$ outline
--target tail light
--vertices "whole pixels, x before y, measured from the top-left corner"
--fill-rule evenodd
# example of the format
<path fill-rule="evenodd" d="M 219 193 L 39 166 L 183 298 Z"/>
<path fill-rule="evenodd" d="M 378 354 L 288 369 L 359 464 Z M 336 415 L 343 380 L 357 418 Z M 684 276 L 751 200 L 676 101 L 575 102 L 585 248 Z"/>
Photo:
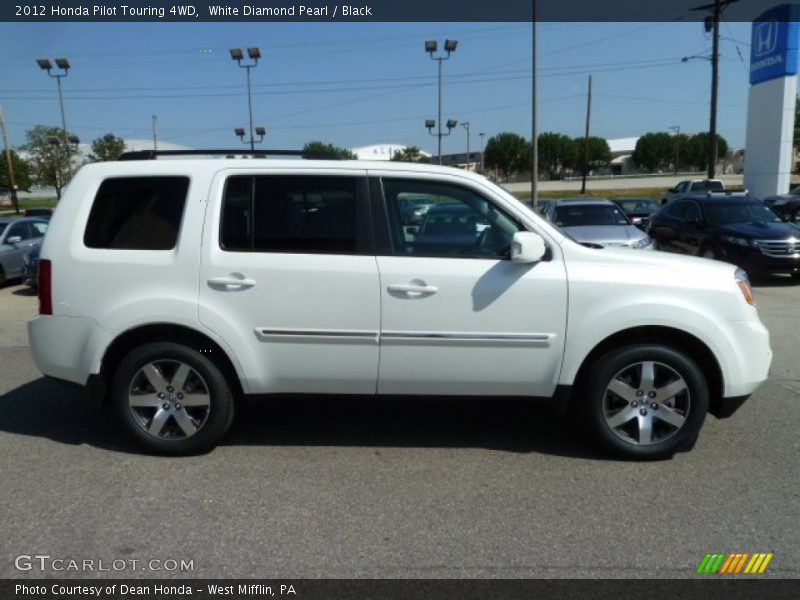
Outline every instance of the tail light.
<path fill-rule="evenodd" d="M 52 302 L 52 265 L 50 259 L 40 259 L 38 265 L 38 283 L 39 315 L 53 315 Z"/>

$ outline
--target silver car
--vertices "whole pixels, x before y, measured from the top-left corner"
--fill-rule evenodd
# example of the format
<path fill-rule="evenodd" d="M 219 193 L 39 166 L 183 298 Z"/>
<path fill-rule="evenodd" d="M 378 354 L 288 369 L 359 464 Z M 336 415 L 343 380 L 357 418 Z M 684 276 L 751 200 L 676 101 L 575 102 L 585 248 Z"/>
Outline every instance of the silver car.
<path fill-rule="evenodd" d="M 26 258 L 32 250 L 40 245 L 47 230 L 49 223 L 46 219 L 34 217 L 0 217 L 0 286 L 10 279 L 23 277 Z"/>
<path fill-rule="evenodd" d="M 637 228 L 617 205 L 607 199 L 599 198 L 570 198 L 556 200 L 550 203 L 546 210 L 545 216 L 569 236 L 581 244 L 653 250 L 652 239 L 644 232 Z"/>

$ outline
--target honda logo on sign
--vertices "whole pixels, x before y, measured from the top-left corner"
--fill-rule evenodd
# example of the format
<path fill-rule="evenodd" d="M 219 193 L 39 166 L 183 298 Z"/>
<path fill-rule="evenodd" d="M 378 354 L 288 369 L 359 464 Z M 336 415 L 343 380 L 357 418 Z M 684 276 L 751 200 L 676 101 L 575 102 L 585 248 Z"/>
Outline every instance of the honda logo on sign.
<path fill-rule="evenodd" d="M 778 23 L 775 21 L 768 21 L 758 25 L 755 34 L 754 45 L 755 43 L 754 53 L 756 57 L 764 56 L 774 52 L 777 45 L 778 37 Z"/>

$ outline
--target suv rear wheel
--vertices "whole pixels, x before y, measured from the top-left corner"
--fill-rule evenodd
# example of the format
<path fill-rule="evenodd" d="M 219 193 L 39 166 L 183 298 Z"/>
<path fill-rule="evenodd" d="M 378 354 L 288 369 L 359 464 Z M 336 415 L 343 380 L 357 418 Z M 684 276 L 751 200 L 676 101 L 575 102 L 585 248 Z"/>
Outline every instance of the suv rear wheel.
<path fill-rule="evenodd" d="M 618 457 L 638 459 L 658 459 L 670 457 L 677 451 L 691 446 L 697 437 L 708 410 L 709 394 L 706 379 L 697 364 L 686 354 L 668 346 L 644 344 L 624 347 L 607 353 L 591 367 L 587 383 L 580 396 L 579 416 L 585 429 L 602 448 Z"/>
<path fill-rule="evenodd" d="M 117 413 L 124 426 L 145 448 L 158 454 L 187 455 L 209 450 L 215 446 L 230 427 L 234 413 L 234 400 L 226 379 L 216 365 L 197 351 L 181 344 L 159 342 L 144 345 L 130 352 L 119 365 L 113 381 L 112 400 Z"/>

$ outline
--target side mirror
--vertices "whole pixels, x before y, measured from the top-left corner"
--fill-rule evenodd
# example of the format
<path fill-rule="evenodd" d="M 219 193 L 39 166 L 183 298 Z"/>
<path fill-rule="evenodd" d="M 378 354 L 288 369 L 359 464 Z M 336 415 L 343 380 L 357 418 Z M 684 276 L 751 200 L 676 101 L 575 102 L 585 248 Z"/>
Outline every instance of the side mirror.
<path fill-rule="evenodd" d="M 22 241 L 22 240 L 21 236 L 12 236 L 6 239 L 6 244 L 10 245 L 14 245 Z"/>
<path fill-rule="evenodd" d="M 541 261 L 546 252 L 546 246 L 543 238 L 536 233 L 527 231 L 518 231 L 513 236 L 511 246 L 511 258 L 512 262 L 520 264 L 529 264 Z"/>

